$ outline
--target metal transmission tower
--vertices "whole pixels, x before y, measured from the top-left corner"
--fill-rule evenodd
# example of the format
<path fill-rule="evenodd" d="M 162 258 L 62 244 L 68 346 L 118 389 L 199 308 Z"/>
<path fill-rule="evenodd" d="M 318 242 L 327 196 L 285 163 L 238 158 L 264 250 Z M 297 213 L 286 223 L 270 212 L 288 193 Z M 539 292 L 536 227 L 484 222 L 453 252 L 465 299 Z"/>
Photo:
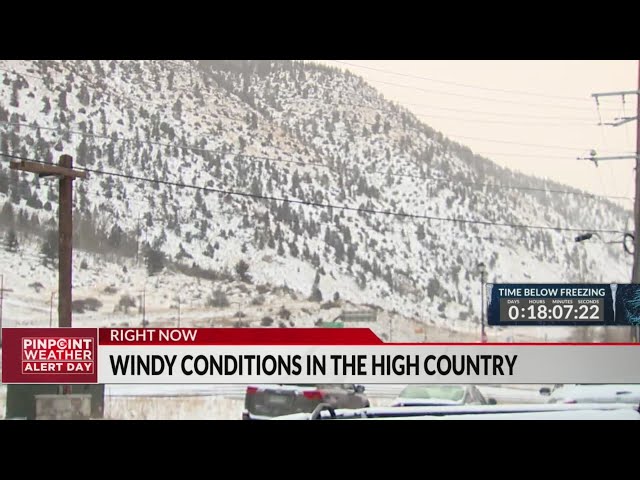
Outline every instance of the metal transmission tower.
<path fill-rule="evenodd" d="M 597 93 L 592 95 L 595 99 L 599 108 L 599 98 L 604 97 L 617 96 L 622 98 L 623 102 L 627 96 L 635 95 L 637 100 L 637 109 L 636 116 L 630 117 L 622 117 L 616 118 L 614 122 L 605 123 L 603 124 L 615 127 L 625 124 L 629 122 L 636 121 L 637 128 L 636 133 L 636 150 L 635 155 L 630 155 L 603 157 L 598 157 L 594 150 L 589 157 L 578 159 L 593 161 L 596 167 L 599 161 L 631 159 L 635 159 L 635 189 L 634 212 L 634 238 L 633 242 L 634 246 L 633 253 L 634 258 L 632 274 L 632 283 L 640 283 L 640 60 L 638 63 L 638 90 Z M 640 326 L 636 326 L 632 331 L 632 341 L 640 341 Z"/>

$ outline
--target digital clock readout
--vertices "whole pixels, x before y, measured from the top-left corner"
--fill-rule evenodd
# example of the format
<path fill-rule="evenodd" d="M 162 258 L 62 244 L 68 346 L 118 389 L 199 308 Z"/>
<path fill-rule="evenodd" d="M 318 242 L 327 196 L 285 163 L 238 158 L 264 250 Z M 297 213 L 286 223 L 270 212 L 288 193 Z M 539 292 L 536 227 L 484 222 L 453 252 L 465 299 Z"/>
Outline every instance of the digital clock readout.
<path fill-rule="evenodd" d="M 604 321 L 604 298 L 501 298 L 500 303 L 500 322 L 577 322 L 596 323 Z"/>

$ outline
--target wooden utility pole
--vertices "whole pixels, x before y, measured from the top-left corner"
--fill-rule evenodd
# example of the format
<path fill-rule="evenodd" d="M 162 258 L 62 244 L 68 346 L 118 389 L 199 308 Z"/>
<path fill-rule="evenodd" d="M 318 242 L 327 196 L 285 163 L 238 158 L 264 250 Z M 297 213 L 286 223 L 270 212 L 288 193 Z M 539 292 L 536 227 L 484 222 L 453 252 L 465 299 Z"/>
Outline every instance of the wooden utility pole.
<path fill-rule="evenodd" d="M 61 155 L 58 165 L 40 163 L 23 160 L 12 162 L 10 168 L 16 170 L 34 173 L 41 177 L 47 177 L 54 176 L 59 178 L 59 207 L 58 211 L 59 221 L 59 257 L 58 262 L 59 266 L 58 311 L 58 327 L 72 327 L 72 248 L 73 180 L 77 178 L 86 178 L 86 172 L 74 170 L 72 157 L 68 155 Z"/>

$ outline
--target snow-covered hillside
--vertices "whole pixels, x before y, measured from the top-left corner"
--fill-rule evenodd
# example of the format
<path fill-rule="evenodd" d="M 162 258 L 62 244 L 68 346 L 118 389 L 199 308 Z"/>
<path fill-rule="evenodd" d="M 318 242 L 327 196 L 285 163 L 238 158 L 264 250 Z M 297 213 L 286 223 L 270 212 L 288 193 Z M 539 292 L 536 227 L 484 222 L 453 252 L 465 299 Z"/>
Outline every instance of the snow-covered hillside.
<path fill-rule="evenodd" d="M 184 285 L 191 304 L 180 315 L 209 321 L 215 316 L 216 290 L 241 303 L 233 311 L 254 311 L 254 320 L 270 315 L 255 299 L 262 294 L 272 309 L 300 301 L 295 325 L 317 321 L 319 306 L 338 298 L 334 311 L 375 307 L 419 324 L 444 324 L 475 333 L 479 312 L 479 279 L 474 270 L 480 260 L 489 267 L 489 282 L 627 282 L 632 261 L 619 245 L 574 242 L 575 232 L 507 227 L 502 224 L 626 230 L 631 212 L 609 201 L 585 196 L 491 187 L 495 184 L 578 191 L 503 169 L 429 128 L 407 111 L 385 100 L 359 77 L 333 69 L 295 62 L 205 61 L 0 61 L 0 152 L 54 162 L 61 153 L 72 154 L 76 166 L 125 175 L 129 178 L 93 173 L 75 185 L 76 298 L 95 298 L 103 305 L 97 310 L 110 325 L 130 321 L 114 309 L 124 294 L 137 298 L 145 283 L 153 285 L 145 314 L 153 320 L 173 322 L 176 291 Z M 40 264 L 40 245 L 50 243 L 42 252 L 56 252 L 46 232 L 55 226 L 57 195 L 55 182 L 9 171 L 7 162 L 0 162 L 0 229 L 17 231 L 17 242 L 0 258 L 15 292 L 7 302 L 44 303 L 42 316 L 48 319 L 48 302 L 55 271 Z M 399 212 L 432 218 L 410 218 L 324 207 L 317 204 Z M 135 176 L 208 188 L 203 190 L 142 181 Z M 6 270 L 18 258 L 27 268 L 25 281 L 18 280 L 22 270 Z M 251 281 L 239 281 L 240 261 L 246 264 Z M 39 292 L 29 285 L 37 280 L 47 287 Z M 94 314 L 86 312 L 77 317 L 82 321 Z M 251 195 L 228 195 L 219 190 Z"/>

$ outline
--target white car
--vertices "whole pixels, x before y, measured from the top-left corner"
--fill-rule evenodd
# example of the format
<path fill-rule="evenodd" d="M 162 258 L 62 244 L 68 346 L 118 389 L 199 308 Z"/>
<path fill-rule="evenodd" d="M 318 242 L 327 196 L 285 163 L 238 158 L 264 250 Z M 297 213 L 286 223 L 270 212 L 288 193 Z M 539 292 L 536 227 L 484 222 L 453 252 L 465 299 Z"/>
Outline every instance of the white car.
<path fill-rule="evenodd" d="M 565 404 L 577 403 L 581 404 L 588 403 L 624 403 L 640 405 L 640 385 L 636 384 L 570 384 L 553 387 L 553 389 L 545 388 L 540 389 L 540 395 L 548 396 L 547 403 L 567 403 Z"/>
<path fill-rule="evenodd" d="M 398 407 L 427 406 L 479 405 L 492 405 L 497 403 L 493 398 L 485 398 L 475 385 L 456 385 L 427 384 L 425 385 L 418 384 L 416 385 L 408 385 L 402 390 L 397 398 L 393 401 L 391 406 Z"/>

